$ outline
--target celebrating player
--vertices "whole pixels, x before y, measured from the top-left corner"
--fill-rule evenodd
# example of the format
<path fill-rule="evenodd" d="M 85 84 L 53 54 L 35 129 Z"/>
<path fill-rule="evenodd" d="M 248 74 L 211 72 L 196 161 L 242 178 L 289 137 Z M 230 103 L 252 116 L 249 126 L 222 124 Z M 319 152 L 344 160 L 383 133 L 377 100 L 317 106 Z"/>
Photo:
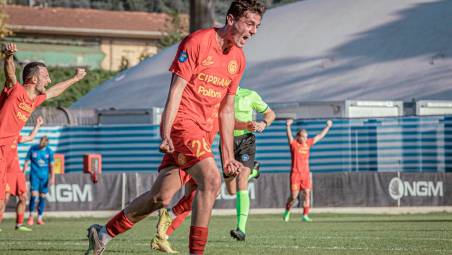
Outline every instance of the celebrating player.
<path fill-rule="evenodd" d="M 232 177 L 224 176 L 228 193 L 234 196 L 237 192 L 237 186 L 239 186 L 239 191 L 236 199 L 237 215 L 237 229 L 230 231 L 232 237 L 240 241 L 245 240 L 245 228 L 249 210 L 248 180 L 259 175 L 259 165 L 255 160 L 255 154 L 256 150 L 255 137 L 252 132 L 262 132 L 272 123 L 275 118 L 275 114 L 255 91 L 239 87 L 235 99 L 234 109 L 235 113 L 234 148 L 234 158 L 245 166 L 237 177 Z M 152 241 L 152 248 L 158 250 L 169 253 L 176 253 L 167 240 L 172 234 L 183 222 L 190 212 L 192 207 L 192 203 L 196 192 L 196 183 L 192 180 L 185 185 L 185 194 L 174 207 L 170 210 L 169 215 L 166 209 L 162 209 L 159 213 L 159 223 L 157 226 L 157 234 Z M 252 120 L 254 111 L 264 114 L 264 120 L 257 122 Z"/>
<path fill-rule="evenodd" d="M 38 62 L 30 62 L 24 67 L 22 75 L 24 85 L 19 84 L 16 77 L 13 57 L 17 49 L 15 44 L 8 43 L 4 45 L 3 51 L 5 56 L 4 64 L 4 68 L 6 80 L 4 87 L 0 95 L 0 208 L 3 208 L 5 199 L 6 177 L 6 171 L 8 159 L 16 157 L 16 152 L 10 149 L 32 112 L 42 103 L 47 99 L 55 97 L 59 95 L 72 85 L 84 78 L 86 74 L 84 69 L 77 69 L 75 77 L 59 83 L 46 90 L 46 88 L 51 81 L 45 64 Z"/>
<path fill-rule="evenodd" d="M 55 177 L 53 169 L 54 156 L 54 152 L 48 145 L 49 141 L 47 135 L 40 138 L 40 143 L 31 147 L 28 151 L 25 160 L 23 172 L 27 170 L 29 163 L 31 163 L 30 172 L 30 181 L 31 189 L 30 187 L 31 194 L 29 206 L 29 217 L 27 223 L 29 225 L 34 225 L 34 218 L 33 214 L 38 195 L 39 197 L 37 225 L 41 225 L 44 224 L 43 217 L 46 201 L 46 195 L 48 192 L 48 185 L 55 185 Z M 50 184 L 49 181 L 49 176 L 50 178 Z"/>
<path fill-rule="evenodd" d="M 294 119 L 288 119 L 286 124 L 288 142 L 289 142 L 291 154 L 291 166 L 290 185 L 291 194 L 286 203 L 286 209 L 284 213 L 284 221 L 288 222 L 290 217 L 290 210 L 296 201 L 299 193 L 301 191 L 304 197 L 302 220 L 308 222 L 313 221 L 308 217 L 310 206 L 310 192 L 312 188 L 309 164 L 310 148 L 319 141 L 324 138 L 333 124 L 331 120 L 328 120 L 324 129 L 317 135 L 313 138 L 308 138 L 308 132 L 304 129 L 298 129 L 295 139 L 293 138 L 291 128 Z"/>
<path fill-rule="evenodd" d="M 31 229 L 23 226 L 24 215 L 26 204 L 27 197 L 26 188 L 26 181 L 24 172 L 20 169 L 18 155 L 18 143 L 23 143 L 33 141 L 33 140 L 40 128 L 43 123 L 43 119 L 40 115 L 36 120 L 36 124 L 31 132 L 28 136 L 20 136 L 15 140 L 11 146 L 11 150 L 14 150 L 16 157 L 12 157 L 8 158 L 7 170 L 6 174 L 7 178 L 6 197 L 4 206 L 1 210 L 4 212 L 7 204 L 11 195 L 18 197 L 18 201 L 16 207 L 16 230 L 23 231 L 31 231 Z"/>
<path fill-rule="evenodd" d="M 160 149 L 165 153 L 158 176 L 151 190 L 143 194 L 130 203 L 129 206 L 115 216 L 104 226 L 94 224 L 88 228 L 89 245 L 87 253 L 93 250 L 93 254 L 102 254 L 109 240 L 133 227 L 133 225 L 154 211 L 167 206 L 174 195 L 182 187 L 186 175 L 191 175 L 198 185 L 189 237 L 189 246 L 190 254 L 203 254 L 208 237 L 208 226 L 213 205 L 220 187 L 221 179 L 209 143 L 214 122 L 219 119 L 220 134 L 222 142 L 222 156 L 225 175 L 237 175 L 243 166 L 234 159 L 233 148 L 234 108 L 234 97 L 245 67 L 245 57 L 242 49 L 248 39 L 256 33 L 264 11 L 264 6 L 255 0 L 233 1 L 227 15 L 225 27 L 199 30 L 186 37 L 181 43 L 170 70 L 173 75 L 161 125 L 161 141 Z"/>

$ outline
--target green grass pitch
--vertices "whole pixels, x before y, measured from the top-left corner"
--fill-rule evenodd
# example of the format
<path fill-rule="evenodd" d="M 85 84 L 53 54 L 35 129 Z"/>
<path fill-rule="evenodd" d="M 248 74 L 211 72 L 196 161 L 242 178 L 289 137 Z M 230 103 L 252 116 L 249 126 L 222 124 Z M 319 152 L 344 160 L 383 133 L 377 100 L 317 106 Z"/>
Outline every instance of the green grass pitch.
<path fill-rule="evenodd" d="M 433 214 L 379 215 L 312 214 L 311 218 L 315 221 L 308 223 L 301 222 L 299 215 L 293 214 L 290 222 L 284 223 L 280 215 L 251 215 L 248 222 L 246 242 L 237 242 L 229 236 L 229 230 L 235 227 L 235 216 L 214 216 L 210 226 L 209 239 L 205 254 L 254 254 L 258 255 L 269 254 L 345 254 L 349 255 L 356 254 L 362 255 L 373 254 L 452 254 L 452 214 L 442 213 Z M 83 254 L 87 246 L 86 229 L 92 223 L 105 223 L 106 219 L 99 219 L 87 218 L 75 219 L 49 218 L 43 226 L 33 226 L 33 232 L 26 233 L 14 231 L 14 220 L 10 219 L 6 220 L 1 224 L 0 241 L 0 254 L 5 255 L 28 254 L 26 255 L 39 254 L 49 255 L 58 254 Z M 149 249 L 149 242 L 155 232 L 156 217 L 151 217 L 135 225 L 133 229 L 111 241 L 104 254 L 163 254 Z M 174 247 L 183 254 L 187 254 L 189 221 L 186 221 L 175 233 L 171 239 Z"/>

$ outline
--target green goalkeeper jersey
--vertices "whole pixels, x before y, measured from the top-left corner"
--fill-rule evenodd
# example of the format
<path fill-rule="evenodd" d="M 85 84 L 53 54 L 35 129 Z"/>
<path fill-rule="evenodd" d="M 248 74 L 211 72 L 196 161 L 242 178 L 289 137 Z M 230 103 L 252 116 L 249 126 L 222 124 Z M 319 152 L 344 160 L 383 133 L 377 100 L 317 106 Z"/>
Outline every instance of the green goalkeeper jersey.
<path fill-rule="evenodd" d="M 256 92 L 252 90 L 239 87 L 236 94 L 235 99 L 235 119 L 244 122 L 248 122 L 253 120 L 253 111 L 260 113 L 264 113 L 268 108 L 268 106 Z M 252 133 L 251 131 L 245 130 L 234 130 L 234 136 L 240 136 L 245 134 Z"/>

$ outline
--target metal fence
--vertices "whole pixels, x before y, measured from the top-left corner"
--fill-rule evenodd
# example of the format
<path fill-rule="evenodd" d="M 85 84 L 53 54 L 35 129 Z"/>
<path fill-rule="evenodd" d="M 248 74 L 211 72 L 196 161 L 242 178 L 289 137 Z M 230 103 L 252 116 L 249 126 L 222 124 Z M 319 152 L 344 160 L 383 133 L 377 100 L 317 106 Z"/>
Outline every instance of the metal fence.
<path fill-rule="evenodd" d="M 352 119 L 334 119 L 334 125 L 326 137 L 312 148 L 310 161 L 312 172 L 318 173 L 352 171 L 407 172 L 452 172 L 452 116 L 432 116 L 430 117 L 404 117 Z M 82 172 L 83 155 L 87 153 L 100 153 L 103 157 L 103 171 L 112 172 L 156 171 L 161 159 L 162 155 L 158 150 L 160 140 L 159 135 L 159 127 L 155 125 L 99 125 L 95 126 L 77 126 L 43 127 L 34 142 L 43 134 L 49 135 L 51 147 L 59 153 L 64 153 L 66 161 L 66 172 Z M 262 134 L 257 134 L 257 160 L 261 162 L 263 172 L 274 173 L 288 173 L 290 169 L 290 154 L 285 133 L 285 121 L 277 121 Z M 295 120 L 293 127 L 294 131 L 301 127 L 307 129 L 310 137 L 320 132 L 326 123 L 324 119 Z M 19 149 L 19 154 L 22 161 L 30 144 L 20 144 Z M 214 152 L 218 163 L 218 138 L 213 145 Z M 28 133 L 32 127 L 27 127 L 21 132 Z"/>

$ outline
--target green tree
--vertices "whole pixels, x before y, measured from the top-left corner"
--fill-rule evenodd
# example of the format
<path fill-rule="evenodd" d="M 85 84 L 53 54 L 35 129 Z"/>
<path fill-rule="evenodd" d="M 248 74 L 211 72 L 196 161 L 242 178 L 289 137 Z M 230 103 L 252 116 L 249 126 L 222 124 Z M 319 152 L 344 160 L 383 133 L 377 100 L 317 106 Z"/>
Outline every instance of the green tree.
<path fill-rule="evenodd" d="M 6 37 L 12 34 L 12 31 L 7 28 L 6 25 L 7 20 L 8 16 L 4 13 L 2 6 L 5 5 L 5 0 L 0 0 L 0 41 L 1 41 Z"/>
<path fill-rule="evenodd" d="M 164 48 L 172 45 L 175 43 L 180 41 L 184 35 L 184 31 L 181 28 L 181 19 L 179 13 L 178 13 L 174 11 L 169 14 L 170 16 L 171 21 L 167 23 L 167 27 L 166 31 L 168 31 L 166 36 L 162 37 L 159 41 L 159 46 L 160 48 Z"/>
<path fill-rule="evenodd" d="M 83 80 L 69 88 L 60 96 L 47 101 L 42 105 L 57 107 L 57 106 L 68 107 L 73 103 L 86 94 L 101 83 L 114 77 L 115 72 L 106 71 L 97 69 L 95 70 L 89 70 L 86 76 Z M 74 76 L 74 68 L 49 67 L 48 69 L 51 78 L 54 83 L 69 79 Z M 5 79 L 4 73 L 5 72 L 1 71 L 0 80 L 0 88 L 4 88 L 3 87 Z M 21 78 L 22 69 L 19 66 L 16 71 L 16 76 Z"/>

